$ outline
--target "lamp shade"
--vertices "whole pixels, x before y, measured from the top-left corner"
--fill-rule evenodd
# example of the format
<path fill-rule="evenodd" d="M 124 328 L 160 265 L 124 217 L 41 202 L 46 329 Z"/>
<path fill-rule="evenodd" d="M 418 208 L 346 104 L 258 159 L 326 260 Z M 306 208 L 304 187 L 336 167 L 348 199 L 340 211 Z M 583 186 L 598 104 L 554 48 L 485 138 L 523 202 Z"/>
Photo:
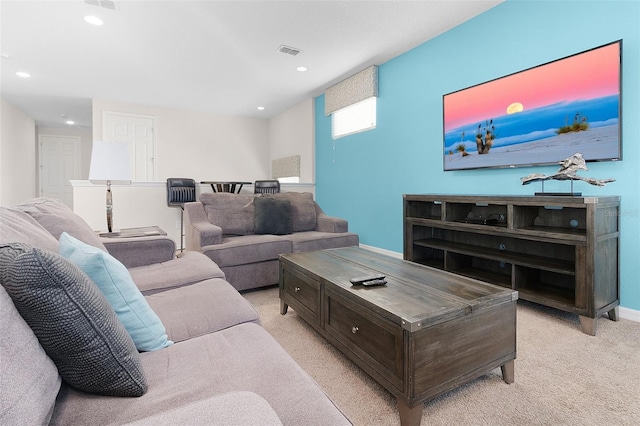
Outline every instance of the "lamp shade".
<path fill-rule="evenodd" d="M 116 142 L 94 141 L 93 146 L 90 165 L 89 180 L 93 183 L 106 183 L 108 180 L 115 184 L 127 184 L 131 183 L 131 172 L 129 152 L 129 148 L 127 143 Z"/>

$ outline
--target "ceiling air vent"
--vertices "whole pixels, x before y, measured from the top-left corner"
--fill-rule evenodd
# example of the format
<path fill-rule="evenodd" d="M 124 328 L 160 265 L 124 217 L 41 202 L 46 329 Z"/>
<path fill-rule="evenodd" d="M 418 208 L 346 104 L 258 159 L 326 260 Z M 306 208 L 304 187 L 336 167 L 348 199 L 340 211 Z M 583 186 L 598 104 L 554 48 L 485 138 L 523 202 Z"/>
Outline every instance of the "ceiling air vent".
<path fill-rule="evenodd" d="M 286 54 L 293 56 L 296 56 L 302 52 L 300 49 L 298 49 L 288 46 L 282 45 L 276 50 L 281 53 Z"/>
<path fill-rule="evenodd" d="M 91 5 L 100 7 L 112 10 L 116 10 L 116 4 L 114 1 L 110 0 L 85 0 L 85 3 Z"/>

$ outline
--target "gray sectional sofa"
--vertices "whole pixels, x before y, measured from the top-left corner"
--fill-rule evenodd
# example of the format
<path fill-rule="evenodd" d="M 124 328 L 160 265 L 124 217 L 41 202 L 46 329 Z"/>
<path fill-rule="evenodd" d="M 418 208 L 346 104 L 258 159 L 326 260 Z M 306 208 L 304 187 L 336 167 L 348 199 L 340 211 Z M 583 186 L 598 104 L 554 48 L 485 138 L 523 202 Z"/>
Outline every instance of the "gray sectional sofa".
<path fill-rule="evenodd" d="M 358 234 L 348 232 L 347 220 L 326 215 L 313 198 L 313 194 L 306 192 L 285 192 L 276 194 L 253 194 L 201 193 L 199 201 L 185 204 L 185 234 L 187 250 L 203 253 L 215 262 L 225 274 L 228 281 L 239 291 L 278 284 L 279 279 L 279 255 L 283 254 L 359 245 Z"/>
<path fill-rule="evenodd" d="M 166 237 L 148 237 L 128 239 L 100 239 L 84 221 L 59 201 L 40 198 L 12 207 L 0 207 L 0 361 L 2 373 L 0 403 L 0 425 L 82 425 L 133 424 L 140 425 L 183 424 L 266 425 L 279 424 L 302 425 L 349 425 L 349 421 L 317 385 L 261 326 L 257 311 L 226 280 L 222 270 L 202 253 L 186 252 L 176 259 L 174 242 Z M 111 299 L 125 294 L 122 286 L 110 293 L 99 286 L 115 277 L 129 277 L 135 295 L 123 298 L 124 308 Z M 136 321 L 144 319 L 142 334 L 152 334 L 157 348 L 140 351 L 137 329 L 130 331 L 132 318 Z M 96 270 L 108 273 L 95 276 Z M 140 305 L 129 303 L 135 299 Z"/>

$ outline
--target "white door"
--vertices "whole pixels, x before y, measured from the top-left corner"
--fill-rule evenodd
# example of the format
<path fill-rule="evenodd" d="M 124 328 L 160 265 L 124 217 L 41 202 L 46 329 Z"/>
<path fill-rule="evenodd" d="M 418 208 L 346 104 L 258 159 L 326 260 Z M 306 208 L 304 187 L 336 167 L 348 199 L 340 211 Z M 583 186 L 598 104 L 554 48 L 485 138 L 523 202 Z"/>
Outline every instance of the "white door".
<path fill-rule="evenodd" d="M 76 180 L 81 178 L 81 138 L 70 136 L 39 135 L 39 142 L 40 174 L 40 195 L 44 197 L 54 198 L 62 200 L 66 205 L 73 209 L 73 189 L 69 180 Z"/>
<path fill-rule="evenodd" d="M 155 181 L 155 173 L 154 154 L 155 150 L 154 131 L 154 118 L 151 117 L 112 112 L 105 112 L 103 118 L 103 137 L 105 141 L 128 142 L 132 171 L 131 169 L 132 181 Z"/>

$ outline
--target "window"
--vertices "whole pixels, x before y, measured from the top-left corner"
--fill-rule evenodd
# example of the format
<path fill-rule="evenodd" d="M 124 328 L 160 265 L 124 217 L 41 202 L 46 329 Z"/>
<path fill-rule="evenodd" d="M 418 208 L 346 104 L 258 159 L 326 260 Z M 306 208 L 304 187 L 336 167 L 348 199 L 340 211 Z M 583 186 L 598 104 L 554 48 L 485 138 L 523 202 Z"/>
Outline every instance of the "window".
<path fill-rule="evenodd" d="M 332 136 L 334 140 L 344 136 L 376 128 L 376 113 L 377 97 L 374 96 L 338 110 L 332 113 Z"/>
<path fill-rule="evenodd" d="M 300 181 L 300 177 L 298 176 L 292 176 L 288 177 L 280 177 L 276 179 L 281 183 L 299 183 Z"/>
<path fill-rule="evenodd" d="M 285 157 L 272 160 L 272 179 L 276 179 L 282 183 L 296 183 L 300 182 L 300 155 L 292 155 L 294 156 Z"/>

